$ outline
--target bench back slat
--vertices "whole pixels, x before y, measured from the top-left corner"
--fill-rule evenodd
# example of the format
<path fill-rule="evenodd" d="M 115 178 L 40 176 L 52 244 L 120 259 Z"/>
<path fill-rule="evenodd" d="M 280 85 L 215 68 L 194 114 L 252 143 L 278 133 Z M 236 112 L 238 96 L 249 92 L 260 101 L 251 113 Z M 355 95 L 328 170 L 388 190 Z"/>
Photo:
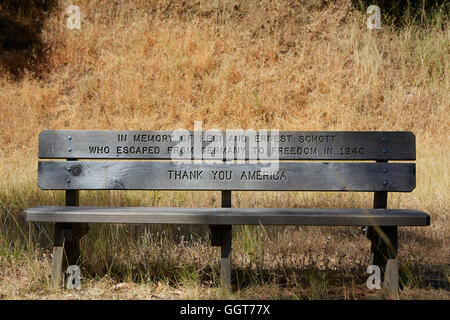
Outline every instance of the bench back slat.
<path fill-rule="evenodd" d="M 280 131 L 277 137 L 278 145 L 264 141 L 264 135 L 258 136 L 258 146 L 260 154 L 270 155 L 274 147 L 278 151 L 280 160 L 415 160 L 415 136 L 410 132 L 369 132 L 347 131 L 338 132 L 332 131 Z M 180 149 L 180 141 L 174 141 L 174 131 L 105 131 L 73 130 L 45 130 L 39 136 L 39 158 L 52 159 L 74 158 L 85 159 L 171 159 L 171 151 Z M 204 131 L 198 136 L 202 139 L 203 159 L 224 158 L 233 151 L 238 159 L 244 158 L 248 160 L 248 144 L 244 155 L 240 146 L 235 144 L 231 150 L 230 143 L 236 140 L 244 141 L 246 132 L 234 131 L 220 131 L 212 132 Z M 192 153 L 194 131 L 185 131 L 184 136 L 189 138 Z M 215 145 L 210 144 L 214 139 L 219 142 Z"/>
<path fill-rule="evenodd" d="M 238 163 L 228 164 L 223 162 L 214 164 L 170 161 L 38 161 L 38 185 L 43 189 L 51 189 L 68 190 L 73 189 L 90 190 L 94 189 L 101 190 L 112 189 L 127 190 L 285 190 L 308 191 L 386 191 L 409 192 L 415 188 L 415 163 L 354 163 L 332 162 L 325 163 L 315 162 L 279 162 L 279 167 L 276 174 L 271 173 L 266 165 L 260 164 Z"/>

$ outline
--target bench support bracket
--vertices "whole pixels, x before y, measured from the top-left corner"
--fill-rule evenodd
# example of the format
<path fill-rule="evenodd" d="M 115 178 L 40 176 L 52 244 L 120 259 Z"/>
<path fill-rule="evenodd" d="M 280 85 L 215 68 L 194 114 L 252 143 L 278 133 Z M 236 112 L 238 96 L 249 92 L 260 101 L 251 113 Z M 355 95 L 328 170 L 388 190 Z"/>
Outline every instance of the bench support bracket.
<path fill-rule="evenodd" d="M 384 281 L 384 287 L 387 288 L 390 293 L 397 294 L 399 290 L 399 280 L 397 256 L 398 246 L 398 234 L 396 226 L 390 226 L 388 227 L 380 227 L 379 229 L 380 234 L 372 235 L 370 264 L 379 266 L 381 270 Z"/>
<path fill-rule="evenodd" d="M 398 294 L 399 290 L 399 279 L 397 253 L 398 251 L 398 230 L 397 226 L 386 226 L 382 227 L 376 226 L 368 226 L 366 229 L 366 236 L 371 242 L 371 249 L 370 264 L 375 265 L 380 267 L 383 279 L 384 286 L 391 294 Z M 374 192 L 374 201 L 373 205 L 375 209 L 387 209 L 387 192 Z"/>
<path fill-rule="evenodd" d="M 53 250 L 52 267 L 52 284 L 57 287 L 61 286 L 64 279 L 64 273 L 68 266 L 73 265 L 79 265 L 80 261 L 80 238 L 87 233 L 88 227 L 87 223 L 55 223 L 55 237 Z"/>
<path fill-rule="evenodd" d="M 52 283 L 54 287 L 59 287 L 63 284 L 65 271 L 69 265 L 78 265 L 80 261 L 80 239 L 88 232 L 89 228 L 88 223 L 55 223 L 54 242 L 52 264 Z M 66 202 L 66 206 L 79 206 L 79 190 L 67 190 L 65 196 Z"/>
<path fill-rule="evenodd" d="M 232 225 L 210 225 L 211 237 L 211 245 L 221 247 L 221 263 L 220 276 L 222 285 L 226 287 L 231 288 L 231 276 L 232 272 L 231 259 L 232 235 Z M 231 191 L 222 191 L 222 208 L 231 208 Z"/>

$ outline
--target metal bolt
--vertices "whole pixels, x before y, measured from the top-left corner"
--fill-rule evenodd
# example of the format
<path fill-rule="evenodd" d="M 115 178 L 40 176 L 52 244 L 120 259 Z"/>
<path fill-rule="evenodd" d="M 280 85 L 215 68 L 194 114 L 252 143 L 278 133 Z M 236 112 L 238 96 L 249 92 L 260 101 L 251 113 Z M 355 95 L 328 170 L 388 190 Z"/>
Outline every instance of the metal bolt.
<path fill-rule="evenodd" d="M 386 173 L 387 171 L 386 167 L 385 169 L 384 167 L 382 170 L 383 173 Z"/>
<path fill-rule="evenodd" d="M 72 150 L 72 148 L 69 147 L 68 150 L 70 153 Z"/>
<path fill-rule="evenodd" d="M 67 167 L 67 171 L 71 171 L 71 168 L 69 167 Z"/>
<path fill-rule="evenodd" d="M 382 137 L 382 141 L 385 142 L 386 141 L 386 137 Z"/>
<path fill-rule="evenodd" d="M 68 140 L 72 140 L 72 137 L 70 136 L 68 136 Z"/>
<path fill-rule="evenodd" d="M 68 177 L 66 180 L 67 183 L 70 183 L 70 179 Z"/>
<path fill-rule="evenodd" d="M 383 153 L 386 153 L 387 151 L 386 147 L 385 149 L 384 147 L 382 150 Z"/>
<path fill-rule="evenodd" d="M 82 169 L 80 165 L 76 165 L 72 167 L 72 174 L 75 176 L 77 176 L 81 174 Z"/>
<path fill-rule="evenodd" d="M 386 185 L 388 184 L 388 181 L 387 180 L 383 180 L 383 184 Z"/>

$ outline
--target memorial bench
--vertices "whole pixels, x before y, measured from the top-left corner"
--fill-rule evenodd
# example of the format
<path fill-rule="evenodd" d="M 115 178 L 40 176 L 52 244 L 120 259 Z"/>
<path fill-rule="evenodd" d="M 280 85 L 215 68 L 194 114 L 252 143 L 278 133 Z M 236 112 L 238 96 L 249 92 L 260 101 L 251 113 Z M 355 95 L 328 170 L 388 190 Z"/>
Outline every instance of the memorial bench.
<path fill-rule="evenodd" d="M 231 261 L 232 225 L 292 225 L 315 226 L 365 226 L 366 237 L 372 242 L 370 264 L 381 267 L 385 287 L 392 292 L 398 292 L 397 226 L 428 226 L 431 218 L 424 212 L 406 209 L 387 209 L 387 192 L 411 192 L 415 187 L 415 163 L 389 163 L 388 160 L 415 160 L 415 136 L 409 132 L 319 132 L 281 131 L 276 135 L 257 133 L 258 147 L 254 153 L 264 152 L 276 154 L 279 159 L 277 172 L 266 172 L 267 164 L 231 161 L 226 160 L 250 159 L 250 140 L 241 131 L 214 133 L 190 131 L 184 136 L 185 158 L 197 154 L 199 149 L 187 151 L 195 139 L 200 139 L 203 162 L 173 160 L 174 151 L 183 147 L 171 131 L 108 131 L 46 130 L 39 135 L 39 159 L 63 159 L 67 161 L 38 161 L 38 186 L 45 190 L 65 190 L 65 206 L 44 206 L 27 209 L 25 219 L 30 222 L 55 222 L 55 228 L 52 264 L 52 279 L 55 284 L 60 284 L 66 267 L 76 263 L 79 258 L 79 239 L 88 232 L 88 223 L 175 224 L 201 224 L 211 226 L 211 245 L 221 247 L 221 280 L 226 286 L 231 286 Z M 216 190 L 222 193 L 222 208 L 98 207 L 79 207 L 79 190 Z M 231 195 L 232 190 L 243 191 L 321 191 L 374 192 L 373 209 L 259 208 L 232 208 Z M 303 161 L 299 160 L 331 160 L 335 162 Z M 93 159 L 96 161 L 79 161 L 79 159 Z M 246 150 L 238 141 L 246 143 Z M 214 158 L 214 163 L 207 162 Z"/>

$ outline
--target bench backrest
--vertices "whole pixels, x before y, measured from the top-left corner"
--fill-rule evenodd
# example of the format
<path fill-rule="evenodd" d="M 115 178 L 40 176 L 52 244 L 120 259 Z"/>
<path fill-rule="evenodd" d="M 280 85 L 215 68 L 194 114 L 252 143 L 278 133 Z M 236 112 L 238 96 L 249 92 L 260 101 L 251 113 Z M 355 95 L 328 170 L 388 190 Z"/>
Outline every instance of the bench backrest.
<path fill-rule="evenodd" d="M 256 147 L 249 144 L 249 135 L 241 131 L 210 131 L 177 133 L 181 140 L 177 142 L 173 131 L 95 131 L 73 130 L 45 130 L 39 135 L 39 159 L 65 159 L 70 161 L 38 161 L 38 185 L 43 189 L 68 190 L 105 190 L 109 189 L 150 190 L 286 190 L 309 191 L 368 191 L 411 192 L 415 187 L 415 163 L 389 163 L 390 160 L 415 160 L 415 136 L 410 132 L 383 132 L 281 131 L 277 134 L 261 131 L 256 133 Z M 268 164 L 253 161 L 225 161 L 232 159 L 266 159 L 275 156 L 279 157 L 277 172 L 268 170 Z M 184 151 L 185 161 L 173 160 L 173 152 Z M 300 160 L 325 160 L 334 162 L 304 161 Z M 199 153 L 204 161 L 195 161 Z"/>

